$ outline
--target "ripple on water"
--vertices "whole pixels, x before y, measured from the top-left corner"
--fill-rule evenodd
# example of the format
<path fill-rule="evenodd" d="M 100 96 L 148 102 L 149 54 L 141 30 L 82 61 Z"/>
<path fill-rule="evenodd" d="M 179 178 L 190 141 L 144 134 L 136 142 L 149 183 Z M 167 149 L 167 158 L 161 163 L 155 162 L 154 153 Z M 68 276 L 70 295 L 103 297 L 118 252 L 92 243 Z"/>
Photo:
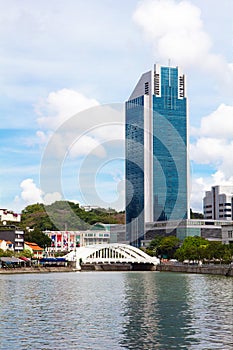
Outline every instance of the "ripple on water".
<path fill-rule="evenodd" d="M 29 349 L 57 349 L 105 350 L 126 349 L 159 349 L 163 350 L 176 349 L 232 349 L 232 279 L 224 277 L 150 272 L 88 272 L 89 273 L 71 273 L 0 276 L 0 317 L 1 321 L 0 336 L 0 350 Z"/>

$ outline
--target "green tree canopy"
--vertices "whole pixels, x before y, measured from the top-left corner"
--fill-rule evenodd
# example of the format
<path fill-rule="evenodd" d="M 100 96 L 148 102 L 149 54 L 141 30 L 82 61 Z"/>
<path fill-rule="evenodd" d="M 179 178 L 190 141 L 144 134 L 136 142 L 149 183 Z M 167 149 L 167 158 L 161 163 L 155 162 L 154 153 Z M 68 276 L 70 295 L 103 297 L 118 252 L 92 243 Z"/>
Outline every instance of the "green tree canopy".
<path fill-rule="evenodd" d="M 0 249 L 0 257 L 12 257 L 14 255 L 14 251 L 8 250 L 4 251 L 3 249 Z"/>
<path fill-rule="evenodd" d="M 152 256 L 160 256 L 160 255 L 167 258 L 173 258 L 174 254 L 176 250 L 179 246 L 180 244 L 180 240 L 174 236 L 169 236 L 165 237 L 161 236 L 156 236 L 150 243 L 147 249 L 146 248 L 146 253 Z"/>
<path fill-rule="evenodd" d="M 177 237 L 173 236 L 168 236 L 162 238 L 158 247 L 159 256 L 160 254 L 162 257 L 170 259 L 174 257 L 175 252 L 178 248 L 180 244 L 180 240 Z"/>
<path fill-rule="evenodd" d="M 114 224 L 120 223 L 124 223 L 124 213 L 117 213 L 116 210 L 109 208 L 108 209 L 102 208 L 94 209 L 87 211 L 80 207 L 78 203 L 74 203 L 69 201 L 58 201 L 50 205 L 36 204 L 27 206 L 22 212 L 21 225 L 24 229 L 27 227 L 34 228 L 36 227 L 42 231 L 49 230 L 85 230 L 97 222 L 107 223 Z"/>
<path fill-rule="evenodd" d="M 229 245 L 222 244 L 222 242 L 216 241 L 209 241 L 201 237 L 187 237 L 184 241 L 181 247 L 176 251 L 175 256 L 179 261 L 189 260 L 204 261 L 218 261 L 222 262 L 223 261 L 227 263 L 231 261 L 232 255 L 231 246 Z"/>
<path fill-rule="evenodd" d="M 31 231 L 25 231 L 25 235 L 24 238 L 25 242 L 31 242 L 36 243 L 42 248 L 48 247 L 51 246 L 51 239 L 38 228 L 36 227 Z"/>

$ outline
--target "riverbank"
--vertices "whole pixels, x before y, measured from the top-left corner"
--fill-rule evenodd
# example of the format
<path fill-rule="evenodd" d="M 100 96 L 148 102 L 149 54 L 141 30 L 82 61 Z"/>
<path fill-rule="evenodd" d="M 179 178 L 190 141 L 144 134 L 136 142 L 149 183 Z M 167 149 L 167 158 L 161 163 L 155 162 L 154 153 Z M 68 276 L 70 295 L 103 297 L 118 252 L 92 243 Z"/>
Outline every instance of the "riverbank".
<path fill-rule="evenodd" d="M 194 265 L 184 265 L 178 264 L 180 265 L 160 264 L 162 265 L 157 265 L 156 270 L 162 272 L 175 272 L 184 273 L 203 274 L 222 275 L 226 276 L 233 277 L 233 266 L 231 265 L 204 265 L 200 266 Z"/>
<path fill-rule="evenodd" d="M 52 267 L 53 266 L 49 267 L 47 266 L 45 267 L 30 267 L 12 268 L 1 268 L 0 271 L 0 275 L 3 274 L 21 274 L 40 273 L 46 273 L 57 272 L 55 273 L 62 272 L 73 272 L 75 268 L 66 266 Z"/>
<path fill-rule="evenodd" d="M 83 264 L 80 272 L 84 271 L 113 271 L 149 271 L 170 272 L 185 273 L 200 274 L 204 274 L 221 275 L 226 276 L 233 277 L 233 265 L 203 265 L 201 266 L 176 264 L 178 265 L 163 264 L 155 266 L 149 265 L 147 266 L 139 264 L 137 266 L 133 266 L 130 264 Z M 42 273 L 51 273 L 68 272 L 72 272 L 77 271 L 74 266 L 40 266 L 38 267 L 5 268 L 0 268 L 0 274 L 19 274 Z"/>

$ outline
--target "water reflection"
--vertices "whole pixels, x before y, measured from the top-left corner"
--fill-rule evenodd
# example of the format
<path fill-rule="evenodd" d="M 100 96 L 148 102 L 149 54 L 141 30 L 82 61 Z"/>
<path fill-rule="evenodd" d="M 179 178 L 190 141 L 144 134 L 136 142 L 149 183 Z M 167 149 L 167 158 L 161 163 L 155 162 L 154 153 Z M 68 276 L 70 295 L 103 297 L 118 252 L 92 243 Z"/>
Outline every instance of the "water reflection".
<path fill-rule="evenodd" d="M 225 277 L 166 273 L 152 273 L 128 274 L 125 283 L 126 294 L 125 317 L 127 321 L 124 326 L 124 340 L 122 344 L 128 349 L 198 349 L 232 349 L 232 279 L 226 279 Z"/>
<path fill-rule="evenodd" d="M 150 272 L 142 274 L 132 274 L 127 276 L 126 297 L 126 304 L 125 317 L 129 320 L 124 328 L 124 343 L 128 349 L 186 349 L 191 342 L 196 342 L 192 336 L 196 332 L 189 327 L 192 318 L 192 314 L 189 309 L 188 302 L 189 294 L 187 288 L 187 279 L 185 275 L 173 274 L 163 274 Z"/>
<path fill-rule="evenodd" d="M 208 278 L 202 275 L 194 276 L 196 275 L 190 275 L 188 281 L 188 285 L 190 297 L 189 302 L 189 307 L 193 314 L 192 321 L 190 328 L 195 329 L 198 335 L 199 348 L 193 345 L 189 349 L 232 349 L 233 345 L 233 297 L 233 289 L 232 278 L 227 278 L 224 276 L 208 276 Z"/>
<path fill-rule="evenodd" d="M 186 349 L 191 350 L 214 349 L 225 350 L 232 349 L 232 278 L 196 275 L 149 272 L 104 272 L 72 273 L 25 275 L 0 275 L 0 350 L 30 349 L 35 350 L 71 350 L 108 350 L 135 349 L 155 350 Z"/>

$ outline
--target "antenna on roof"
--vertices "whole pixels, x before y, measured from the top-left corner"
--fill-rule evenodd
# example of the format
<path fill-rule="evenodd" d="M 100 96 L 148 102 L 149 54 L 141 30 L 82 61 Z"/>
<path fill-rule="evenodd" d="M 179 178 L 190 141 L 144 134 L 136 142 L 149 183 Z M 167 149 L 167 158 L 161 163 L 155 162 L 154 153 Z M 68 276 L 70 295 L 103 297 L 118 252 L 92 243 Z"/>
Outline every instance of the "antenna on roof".
<path fill-rule="evenodd" d="M 170 74 L 170 70 L 171 60 L 169 57 L 168 61 L 168 65 L 169 79 L 169 88 L 171 85 L 171 80 L 170 77 L 171 79 Z"/>

